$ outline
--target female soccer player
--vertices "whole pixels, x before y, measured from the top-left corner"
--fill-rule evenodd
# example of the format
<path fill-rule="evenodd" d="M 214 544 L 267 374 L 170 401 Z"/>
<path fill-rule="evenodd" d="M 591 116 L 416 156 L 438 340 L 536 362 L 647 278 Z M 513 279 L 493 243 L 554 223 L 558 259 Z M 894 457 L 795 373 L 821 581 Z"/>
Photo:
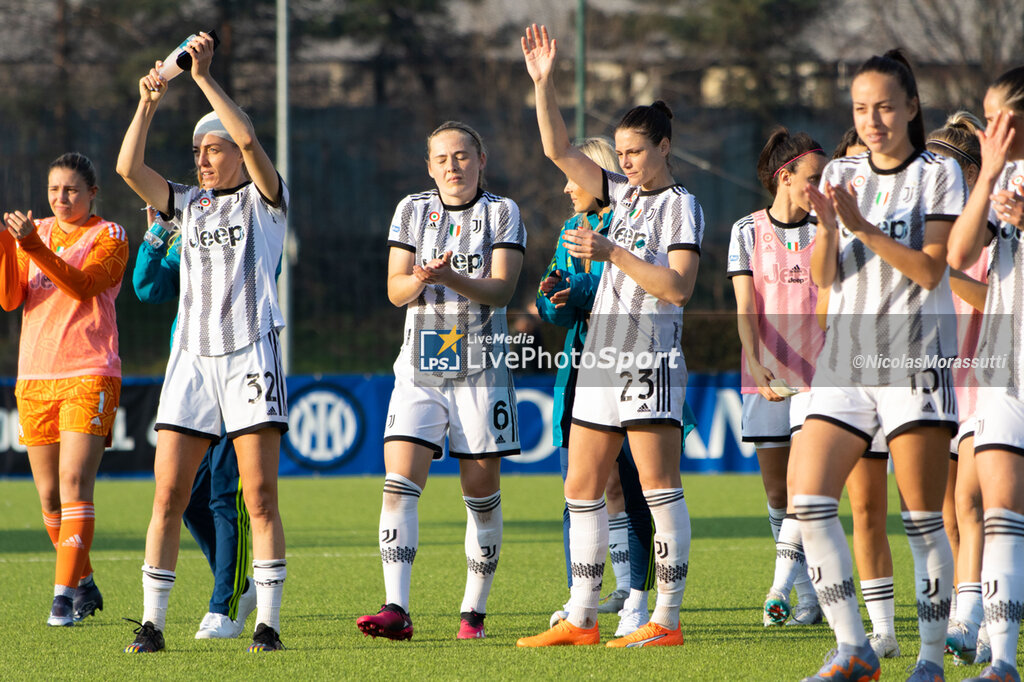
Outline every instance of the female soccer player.
<path fill-rule="evenodd" d="M 688 565 L 690 525 L 679 473 L 686 370 L 679 350 L 683 305 L 690 299 L 695 281 L 704 226 L 702 210 L 696 200 L 672 178 L 668 157 L 671 145 L 671 114 L 664 102 L 634 108 L 620 121 L 615 133 L 616 152 L 625 175 L 610 174 L 571 145 L 556 102 L 552 74 L 557 45 L 544 28 L 533 25 L 521 40 L 528 72 L 535 83 L 537 115 L 544 152 L 577 186 L 614 207 L 610 239 L 590 230 L 568 230 L 563 238 L 571 255 L 605 263 L 595 300 L 575 397 L 565 492 L 571 518 L 570 538 L 573 578 L 569 616 L 544 633 L 518 640 L 519 647 L 598 643 L 597 603 L 608 542 L 607 510 L 602 497 L 610 470 L 627 435 L 654 523 L 658 596 L 651 621 L 628 636 L 609 641 L 609 647 L 678 645 L 684 642 L 678 617 Z M 598 350 L 616 348 L 616 365 L 595 364 Z"/>
<path fill-rule="evenodd" d="M 814 317 L 818 292 L 810 277 L 810 258 L 815 230 L 806 189 L 808 184 L 816 186 L 826 161 L 822 146 L 805 133 L 790 134 L 784 127 L 774 130 L 761 152 L 757 166 L 758 179 L 774 198 L 771 206 L 740 219 L 732 227 L 727 275 L 732 281 L 737 303 L 737 324 L 742 346 L 743 441 L 754 443 L 766 493 L 770 525 L 775 542 L 797 532 L 795 515 L 787 517 L 787 469 L 790 448 L 791 394 L 808 390 L 824 337 Z M 805 571 L 796 577 L 799 605 L 793 615 L 792 624 L 813 624 L 821 621 L 821 608 Z M 791 615 L 788 586 L 778 590 L 774 584 L 765 601 L 763 621 L 765 626 L 785 624 Z M 776 550 L 787 557 L 797 550 L 784 544 Z"/>
<path fill-rule="evenodd" d="M 506 307 L 514 292 L 525 250 L 526 232 L 515 202 L 484 191 L 485 149 L 480 135 L 465 123 L 448 121 L 433 131 L 427 139 L 427 171 L 437 187 L 402 199 L 396 210 L 389 235 L 388 295 L 393 305 L 406 307 L 405 340 L 394 366 L 396 382 L 389 406 L 384 442 L 385 478 L 379 530 L 386 598 L 379 613 L 358 617 L 357 626 L 364 634 L 402 640 L 412 638 L 413 628 L 409 610 L 411 570 L 418 547 L 418 500 L 425 486 L 432 459 L 441 456 L 446 435 L 451 456 L 459 460 L 461 484 L 468 515 L 465 542 L 468 571 L 457 636 L 461 639 L 483 638 L 486 604 L 500 553 L 502 537 L 500 458 L 520 452 L 515 395 L 509 368 L 492 360 L 508 352 Z"/>
<path fill-rule="evenodd" d="M 288 191 L 255 136 L 251 122 L 208 73 L 213 54 L 213 39 L 203 32 L 186 46 L 192 57 L 191 76 L 214 110 L 197 124 L 193 137 L 193 151 L 202 187 L 171 184 L 143 161 L 147 132 L 168 85 L 155 68 L 139 81 L 140 101 L 121 148 L 116 169 L 141 198 L 180 225 L 182 236 L 182 286 L 173 349 L 164 381 L 156 422 L 158 437 L 154 467 L 156 488 L 143 569 L 144 607 L 142 622 L 126 653 L 152 652 L 163 648 L 167 604 L 174 581 L 182 518 L 200 461 L 210 445 L 221 438 L 222 428 L 234 442 L 245 503 L 252 523 L 254 580 L 257 594 L 257 625 L 249 651 L 280 650 L 280 601 L 286 573 L 284 535 L 277 503 L 277 478 L 281 433 L 287 429 L 287 402 L 278 346 L 278 332 L 284 323 L 277 301 L 273 275 L 283 249 Z"/>
<path fill-rule="evenodd" d="M 1024 267 L 1019 234 L 1024 225 L 1024 124 L 1024 66 L 1003 73 L 988 89 L 983 102 L 987 129 L 979 135 L 981 146 L 981 168 L 966 207 L 954 225 L 949 241 L 949 265 L 960 270 L 977 262 L 987 244 L 990 250 L 988 288 L 977 356 L 979 386 L 974 435 L 974 459 L 981 487 L 984 511 L 984 556 L 981 575 L 985 621 L 991 644 L 992 663 L 975 680 L 1020 680 L 1016 664 L 1021 605 L 1024 601 L 1024 489 L 1020 482 L 1024 476 L 1024 427 L 1024 410 L 1019 393 L 1023 384 L 1021 350 L 1017 337 L 1023 325 L 1021 302 L 1024 298 Z"/>
<path fill-rule="evenodd" d="M 238 462 L 230 439 L 223 438 L 209 448 L 198 469 L 188 505 L 183 513 L 183 521 L 209 562 L 214 578 L 214 586 L 207 611 L 196 634 L 196 639 L 233 638 L 240 635 L 248 616 L 256 606 L 255 586 L 246 575 L 251 541 L 248 516 L 239 482 Z M 146 206 L 148 230 L 138 251 L 132 279 L 135 291 L 141 301 L 156 304 L 177 299 L 180 291 L 181 233 L 173 225 L 162 220 L 154 207 Z"/>
<path fill-rule="evenodd" d="M 961 429 L 951 443 L 950 478 L 944 512 L 948 532 L 952 529 L 951 542 L 956 563 L 956 584 L 947 639 L 947 651 L 952 651 L 957 663 L 988 662 L 991 656 L 986 634 L 982 627 L 983 615 L 981 573 L 983 542 L 983 514 L 980 485 L 974 458 L 974 434 L 978 387 L 976 372 L 967 366 L 954 370 Z M 976 358 L 987 289 L 989 256 L 987 246 L 976 262 L 963 271 L 952 270 L 950 279 L 958 321 L 958 341 L 961 359 Z M 973 189 L 981 167 L 981 148 L 977 133 L 985 127 L 972 113 L 960 111 L 950 116 L 943 127 L 930 133 L 927 144 L 929 150 L 950 157 L 960 165 L 969 189 Z"/>
<path fill-rule="evenodd" d="M 103 609 L 103 597 L 94 583 L 89 555 L 95 527 L 94 490 L 96 476 L 119 404 L 121 375 L 115 305 L 128 257 L 128 245 L 123 228 L 92 214 L 92 203 L 98 191 L 96 173 L 91 160 L 79 153 L 66 153 L 51 163 L 48 176 L 48 202 L 54 217 L 38 220 L 19 211 L 4 214 L 5 228 L 0 233 L 0 306 L 11 312 L 24 303 L 16 394 L 19 416 L 20 442 L 26 446 L 33 477 L 41 502 L 44 524 L 57 553 L 54 598 L 47 623 L 52 626 L 67 626 Z"/>
<path fill-rule="evenodd" d="M 962 209 L 966 188 L 958 165 L 926 150 L 920 104 L 912 71 L 900 52 L 892 51 L 864 62 L 851 84 L 855 126 L 869 153 L 832 161 L 823 172 L 822 191 L 808 190 L 820 222 L 811 264 L 816 285 L 831 288 L 833 312 L 811 390 L 811 409 L 793 453 L 794 507 L 800 523 L 808 570 L 840 647 L 811 680 L 878 679 L 879 660 L 866 639 L 856 600 L 849 549 L 838 516 L 838 501 L 844 482 L 877 430 L 884 431 L 893 458 L 897 482 L 907 507 L 903 517 L 914 558 L 916 595 L 922 647 L 910 681 L 943 679 L 942 658 L 954 566 L 941 515 L 948 465 L 948 438 L 956 431 L 957 415 L 949 366 L 934 367 L 957 353 L 946 261 L 946 242 L 951 224 Z"/>
<path fill-rule="evenodd" d="M 648 597 L 654 578 L 649 570 L 651 547 L 651 515 L 643 495 L 633 458 L 627 447 L 623 448 L 611 473 L 605 493 L 609 514 L 609 553 L 617 583 L 616 588 L 598 607 L 599 613 L 618 613 L 620 618 L 616 636 L 625 636 L 649 622 Z M 576 214 L 563 225 L 554 256 L 540 285 L 536 301 L 540 316 L 547 322 L 569 328 L 562 351 L 568 357 L 583 352 L 592 306 L 604 263 L 590 261 L 570 255 L 562 238 L 567 229 L 593 229 L 606 236 L 612 216 L 611 206 L 604 204 L 567 178 L 565 191 L 570 197 Z M 554 444 L 559 448 L 561 469 L 564 481 L 568 467 L 568 445 L 578 368 L 570 362 L 559 368 L 556 376 L 553 427 Z M 607 171 L 620 171 L 614 149 L 605 138 L 590 138 L 577 145 L 580 151 Z M 572 578 L 569 542 L 569 509 L 565 507 L 563 513 L 563 535 L 568 583 L 571 589 Z M 552 615 L 551 625 L 568 616 L 569 603 Z"/>

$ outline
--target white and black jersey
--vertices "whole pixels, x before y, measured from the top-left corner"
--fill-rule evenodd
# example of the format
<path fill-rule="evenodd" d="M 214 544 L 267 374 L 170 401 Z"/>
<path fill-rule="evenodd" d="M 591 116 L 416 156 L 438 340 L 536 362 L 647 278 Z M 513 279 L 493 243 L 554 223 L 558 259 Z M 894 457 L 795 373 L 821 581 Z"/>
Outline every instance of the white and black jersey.
<path fill-rule="evenodd" d="M 919 370 L 901 359 L 950 358 L 957 355 L 956 323 L 947 269 L 936 288 L 927 291 L 872 251 L 840 222 L 837 272 L 831 289 L 829 326 L 824 347 L 817 364 L 818 370 L 826 369 L 833 381 L 872 386 L 902 381 Z M 853 188 L 861 215 L 895 241 L 917 251 L 924 246 L 926 221 L 955 221 L 964 207 L 967 189 L 959 166 L 951 159 L 926 151 L 917 151 L 895 169 L 879 169 L 872 163 L 869 152 L 831 161 L 824 170 L 821 183 Z"/>
<path fill-rule="evenodd" d="M 651 192 L 629 184 L 625 176 L 604 171 L 605 196 L 614 210 L 608 237 L 646 263 L 668 267 L 668 254 L 675 250 L 691 250 L 699 254 L 704 231 L 704 218 L 702 208 L 694 196 L 678 184 Z M 603 270 L 595 298 L 585 350 L 594 353 L 609 347 L 628 353 L 659 352 L 681 347 L 682 308 L 658 299 L 645 291 L 640 285 L 612 263 L 607 263 Z"/>
<path fill-rule="evenodd" d="M 1024 261 L 1020 229 L 1000 220 L 994 209 L 990 204 L 988 226 L 992 236 L 989 252 L 988 290 L 976 358 L 996 360 L 978 370 L 979 384 L 984 387 L 1006 387 L 1008 394 L 1020 401 L 1024 387 Z M 1024 195 L 1024 161 L 1006 163 L 993 191 L 1007 190 Z"/>
<path fill-rule="evenodd" d="M 755 242 L 756 238 L 755 222 L 753 214 L 743 217 L 732 225 L 728 255 L 727 277 L 731 278 L 738 275 L 753 275 L 752 257 L 756 248 Z M 814 238 L 816 230 L 816 218 L 808 214 L 803 220 L 787 223 L 777 220 L 768 210 L 768 216 L 778 240 L 790 250 L 799 251 L 810 245 Z"/>
<path fill-rule="evenodd" d="M 466 277 L 480 279 L 492 277 L 493 250 L 507 248 L 525 251 L 526 231 L 517 206 L 513 200 L 482 191 L 466 205 L 446 206 L 435 189 L 405 197 L 398 205 L 391 224 L 388 246 L 414 252 L 416 263 L 421 266 L 451 250 L 451 269 Z M 406 376 L 414 370 L 421 379 L 426 376 L 449 378 L 464 377 L 495 365 L 495 358 L 504 358 L 508 351 L 506 309 L 475 302 L 443 285 L 426 285 L 417 298 L 407 306 L 403 345 L 394 370 Z M 443 335 L 446 340 L 439 343 L 438 338 Z"/>
<path fill-rule="evenodd" d="M 181 227 L 180 295 L 175 341 L 191 354 L 202 356 L 225 355 L 252 344 L 285 324 L 278 302 L 275 275 L 283 250 L 289 193 L 282 181 L 280 204 L 275 205 L 263 196 L 251 181 L 231 190 L 212 190 L 169 182 L 173 201 L 173 221 Z"/>

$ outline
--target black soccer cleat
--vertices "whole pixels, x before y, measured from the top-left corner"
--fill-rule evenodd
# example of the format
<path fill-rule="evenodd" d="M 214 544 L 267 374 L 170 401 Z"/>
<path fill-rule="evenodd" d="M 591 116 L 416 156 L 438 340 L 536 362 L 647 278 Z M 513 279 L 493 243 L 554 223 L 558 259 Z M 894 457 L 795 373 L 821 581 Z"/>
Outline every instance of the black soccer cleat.
<path fill-rule="evenodd" d="M 73 618 L 76 623 L 89 616 L 94 615 L 96 611 L 101 611 L 103 608 L 103 599 L 102 595 L 91 576 L 90 576 L 87 583 L 76 588 L 73 600 Z"/>
<path fill-rule="evenodd" d="M 253 636 L 253 642 L 248 648 L 248 652 L 278 651 L 284 649 L 278 634 L 273 628 L 264 623 L 259 623 L 257 626 Z"/>
<path fill-rule="evenodd" d="M 73 626 L 73 607 L 71 598 L 64 596 L 55 596 L 52 603 L 51 611 L 46 622 L 50 626 Z"/>
<path fill-rule="evenodd" d="M 144 623 L 127 618 L 123 620 L 134 623 L 140 626 L 133 631 L 136 635 L 135 640 L 124 649 L 125 653 L 151 653 L 161 650 L 165 648 L 164 638 L 162 632 L 156 628 L 152 622 L 148 621 Z"/>

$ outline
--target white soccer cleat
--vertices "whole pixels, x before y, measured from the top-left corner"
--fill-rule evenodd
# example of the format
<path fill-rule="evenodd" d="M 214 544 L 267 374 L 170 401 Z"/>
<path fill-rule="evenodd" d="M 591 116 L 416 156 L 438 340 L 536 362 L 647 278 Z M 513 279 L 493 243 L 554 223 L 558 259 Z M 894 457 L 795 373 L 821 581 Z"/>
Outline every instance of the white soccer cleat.
<path fill-rule="evenodd" d="M 624 603 L 630 592 L 629 589 L 617 589 L 603 598 L 599 603 L 598 609 L 598 613 L 618 613 L 623 607 Z"/>
<path fill-rule="evenodd" d="M 553 627 L 557 624 L 559 620 L 564 620 L 568 619 L 569 614 L 570 602 L 567 601 L 560 610 L 553 612 L 549 620 L 549 627 Z"/>
<path fill-rule="evenodd" d="M 886 658 L 895 658 L 901 656 L 901 651 L 897 641 L 894 635 L 884 635 L 876 633 L 871 633 L 868 638 L 869 644 L 879 659 Z"/>
<path fill-rule="evenodd" d="M 823 619 L 823 615 L 820 605 L 816 602 L 805 605 L 801 603 L 794 607 L 793 606 L 791 618 L 786 623 L 787 626 L 800 625 L 812 625 L 821 623 Z"/>
<path fill-rule="evenodd" d="M 774 590 L 770 590 L 764 603 L 763 612 L 763 623 L 764 627 L 780 626 L 785 624 L 791 613 L 791 608 L 789 602 L 788 597 Z"/>
<path fill-rule="evenodd" d="M 618 612 L 620 620 L 614 636 L 616 638 L 626 637 L 642 627 L 648 623 L 650 619 L 649 613 L 646 608 L 637 610 L 624 608 Z"/>

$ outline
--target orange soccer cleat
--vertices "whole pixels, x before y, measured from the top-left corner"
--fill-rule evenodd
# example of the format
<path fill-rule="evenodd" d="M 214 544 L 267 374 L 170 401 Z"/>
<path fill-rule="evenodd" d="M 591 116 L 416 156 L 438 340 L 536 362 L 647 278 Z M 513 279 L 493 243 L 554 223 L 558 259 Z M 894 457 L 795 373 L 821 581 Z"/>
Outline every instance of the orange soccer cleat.
<path fill-rule="evenodd" d="M 553 627 L 535 636 L 520 638 L 517 642 L 518 647 L 539 647 L 565 645 L 592 645 L 600 643 L 598 625 L 588 629 L 578 627 L 561 618 Z"/>
<path fill-rule="evenodd" d="M 684 641 L 680 625 L 674 630 L 670 630 L 653 622 L 648 623 L 627 636 L 608 641 L 606 646 L 616 648 L 629 648 L 649 646 L 666 646 L 683 645 Z"/>

